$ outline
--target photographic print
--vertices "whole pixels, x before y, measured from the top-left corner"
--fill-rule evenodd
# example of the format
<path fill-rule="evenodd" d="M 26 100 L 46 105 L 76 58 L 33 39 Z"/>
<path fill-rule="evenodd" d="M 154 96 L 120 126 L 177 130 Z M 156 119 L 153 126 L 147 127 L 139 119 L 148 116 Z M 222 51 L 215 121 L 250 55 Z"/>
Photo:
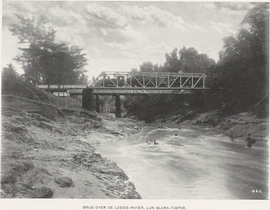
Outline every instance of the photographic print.
<path fill-rule="evenodd" d="M 122 205 L 118 206 L 94 205 L 88 202 L 79 205 L 77 209 L 128 209 L 182 210 L 191 209 L 177 201 L 186 200 L 250 200 L 265 201 L 269 199 L 269 2 L 192 2 L 170 1 L 2 1 L 2 46 L 1 63 L 2 67 L 1 124 L 1 200 L 26 199 L 51 199 L 131 200 L 174 201 L 177 205 Z"/>

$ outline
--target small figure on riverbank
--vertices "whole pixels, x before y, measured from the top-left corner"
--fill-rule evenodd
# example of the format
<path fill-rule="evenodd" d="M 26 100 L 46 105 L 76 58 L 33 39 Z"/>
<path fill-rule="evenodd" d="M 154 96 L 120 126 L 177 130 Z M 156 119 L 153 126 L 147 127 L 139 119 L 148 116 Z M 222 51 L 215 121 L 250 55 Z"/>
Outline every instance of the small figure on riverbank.
<path fill-rule="evenodd" d="M 247 143 L 247 147 L 251 148 L 253 143 L 254 145 L 256 142 L 256 140 L 251 137 L 251 133 L 250 135 L 249 133 L 246 139 Z"/>

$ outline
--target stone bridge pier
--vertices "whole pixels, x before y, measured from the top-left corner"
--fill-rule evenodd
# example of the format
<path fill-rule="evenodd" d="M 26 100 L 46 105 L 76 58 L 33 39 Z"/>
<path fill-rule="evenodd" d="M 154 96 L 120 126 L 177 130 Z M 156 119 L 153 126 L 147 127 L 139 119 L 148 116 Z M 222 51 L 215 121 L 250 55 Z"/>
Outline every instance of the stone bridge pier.
<path fill-rule="evenodd" d="M 116 118 L 121 118 L 121 104 L 120 95 L 118 94 L 116 95 L 115 96 L 115 101 L 116 113 L 115 117 L 116 115 Z"/>
<path fill-rule="evenodd" d="M 88 88 L 84 89 L 83 88 L 82 99 L 82 108 L 86 109 L 90 111 L 94 111 L 95 109 L 95 104 L 94 95 L 93 91 L 95 90 Z"/>
<path fill-rule="evenodd" d="M 100 108 L 99 95 L 97 94 L 95 94 L 96 96 L 96 100 L 94 96 L 94 90 L 92 88 L 88 88 L 83 90 L 82 99 L 82 108 L 86 109 L 90 111 L 95 111 L 99 113 L 100 113 Z M 115 114 L 116 118 L 121 118 L 121 105 L 120 94 L 116 94 L 115 97 L 115 102 L 116 112 Z"/>

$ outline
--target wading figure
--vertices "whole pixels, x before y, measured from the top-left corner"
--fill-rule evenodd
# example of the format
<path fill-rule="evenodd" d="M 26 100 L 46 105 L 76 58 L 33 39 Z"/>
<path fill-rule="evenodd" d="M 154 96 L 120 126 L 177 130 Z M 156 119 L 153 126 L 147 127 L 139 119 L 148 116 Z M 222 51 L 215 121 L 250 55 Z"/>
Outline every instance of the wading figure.
<path fill-rule="evenodd" d="M 251 134 L 248 134 L 247 138 L 246 139 L 247 143 L 247 147 L 251 148 L 252 147 L 252 143 L 253 144 L 257 141 L 255 139 L 251 138 Z"/>
<path fill-rule="evenodd" d="M 160 125 L 159 128 L 163 128 L 163 124 L 165 121 L 165 119 L 163 119 L 160 121 Z"/>
<path fill-rule="evenodd" d="M 231 140 L 232 141 L 234 142 L 233 132 L 232 134 L 231 132 L 229 136 Z"/>

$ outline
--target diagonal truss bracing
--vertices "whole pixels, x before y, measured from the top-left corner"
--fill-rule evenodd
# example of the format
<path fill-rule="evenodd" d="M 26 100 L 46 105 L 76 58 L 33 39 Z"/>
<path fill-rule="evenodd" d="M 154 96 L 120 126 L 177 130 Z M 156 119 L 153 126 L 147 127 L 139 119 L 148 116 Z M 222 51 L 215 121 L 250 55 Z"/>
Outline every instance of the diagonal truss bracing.
<path fill-rule="evenodd" d="M 127 88 L 136 89 L 141 88 L 146 89 L 156 87 L 154 88 L 181 89 L 205 89 L 205 81 L 206 75 L 203 73 L 185 73 L 181 72 L 177 73 L 169 72 L 113 72 L 107 71 L 101 73 L 97 78 L 90 86 L 92 88 L 102 88 L 106 89 L 111 88 Z"/>

